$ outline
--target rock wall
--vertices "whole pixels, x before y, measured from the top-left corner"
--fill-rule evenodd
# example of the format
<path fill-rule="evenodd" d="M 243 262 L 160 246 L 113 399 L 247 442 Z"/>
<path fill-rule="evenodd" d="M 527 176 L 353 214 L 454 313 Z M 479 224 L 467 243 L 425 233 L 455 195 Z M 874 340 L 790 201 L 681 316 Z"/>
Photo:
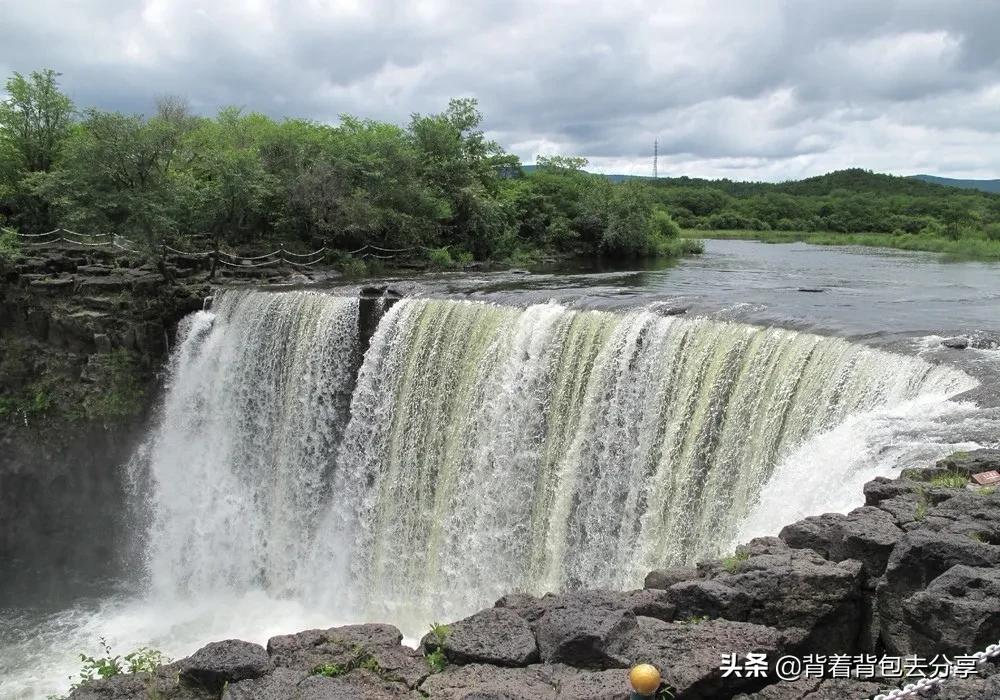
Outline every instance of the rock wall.
<path fill-rule="evenodd" d="M 121 468 L 135 448 L 150 409 L 159 373 L 179 318 L 200 306 L 208 290 L 201 274 L 196 277 L 179 269 L 161 270 L 119 251 L 70 245 L 39 251 L 12 264 L 0 265 L 0 578 L 0 600 L 17 602 L 22 594 L 36 604 L 69 591 L 81 593 L 115 575 L 125 512 Z"/>
<path fill-rule="evenodd" d="M 521 594 L 506 595 L 492 607 L 428 633 L 418 651 L 401 645 L 400 631 L 386 624 L 356 625 L 274 637 L 264 647 L 235 639 L 210 644 L 186 659 L 159 668 L 156 672 L 96 681 L 73 692 L 73 700 L 122 700 L 145 697 L 240 700 L 248 698 L 273 699 L 412 698 L 624 700 L 628 695 L 626 669 L 638 662 L 654 663 L 663 672 L 665 696 L 683 700 L 836 700 L 869 698 L 901 684 L 897 678 L 856 679 L 827 676 L 778 683 L 772 664 L 782 655 L 832 654 L 955 655 L 972 653 L 1000 640 L 1000 492 L 966 486 L 968 473 L 1000 466 L 1000 450 L 956 454 L 930 469 L 909 471 L 896 480 L 879 478 L 865 486 L 866 504 L 848 514 L 820 514 L 785 527 L 777 537 L 757 538 L 722 560 L 650 572 L 643 590 L 621 592 L 592 590 L 537 597 Z M 983 700 L 1000 697 L 1000 667 L 986 662 L 974 678 L 948 679 L 934 697 L 943 700 Z M 723 654 L 766 654 L 768 676 L 725 675 L 720 668 Z"/>

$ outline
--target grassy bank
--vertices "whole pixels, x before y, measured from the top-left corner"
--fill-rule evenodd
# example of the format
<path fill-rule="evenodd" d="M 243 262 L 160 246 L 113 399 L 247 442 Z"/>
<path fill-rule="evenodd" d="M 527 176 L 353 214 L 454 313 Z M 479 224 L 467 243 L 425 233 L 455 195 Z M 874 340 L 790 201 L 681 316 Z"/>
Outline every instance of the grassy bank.
<path fill-rule="evenodd" d="M 682 234 L 686 237 L 721 239 L 755 240 L 772 243 L 804 242 L 819 245 L 855 245 L 941 253 L 956 259 L 973 260 L 1000 260 L 1000 240 L 966 237 L 955 239 L 939 236 L 915 234 L 853 233 L 783 231 L 726 230 L 685 230 Z"/>

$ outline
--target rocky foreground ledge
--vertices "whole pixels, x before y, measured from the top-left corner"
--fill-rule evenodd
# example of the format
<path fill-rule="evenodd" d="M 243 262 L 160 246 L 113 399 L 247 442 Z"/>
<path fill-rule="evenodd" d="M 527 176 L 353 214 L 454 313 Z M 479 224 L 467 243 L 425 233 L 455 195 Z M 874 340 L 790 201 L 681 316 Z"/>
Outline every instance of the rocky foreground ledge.
<path fill-rule="evenodd" d="M 928 658 L 971 654 L 1000 639 L 1000 492 L 966 485 L 964 476 L 1000 466 L 1000 450 L 981 450 L 953 455 L 929 469 L 909 470 L 896 480 L 879 478 L 865 485 L 865 505 L 846 515 L 826 513 L 786 526 L 777 537 L 757 538 L 722 560 L 650 572 L 642 590 L 623 592 L 592 590 L 537 597 L 512 593 L 489 608 L 427 635 L 418 651 L 401 645 L 402 634 L 391 625 L 365 624 L 273 637 L 265 647 L 236 639 L 212 643 L 185 659 L 159 668 L 154 674 L 125 675 L 94 682 L 71 693 L 73 700 L 148 698 L 302 700 L 411 698 L 524 699 L 615 699 L 628 697 L 626 669 L 638 662 L 650 662 L 662 669 L 665 686 L 677 700 L 732 698 L 743 700 L 862 699 L 901 685 L 900 678 L 851 679 L 830 677 L 778 682 L 772 666 L 765 677 L 725 677 L 719 665 L 724 654 L 764 653 L 772 664 L 782 655 L 835 654 L 917 655 Z M 991 661 L 974 678 L 948 679 L 932 697 L 951 700 L 1000 699 L 1000 668 Z"/>

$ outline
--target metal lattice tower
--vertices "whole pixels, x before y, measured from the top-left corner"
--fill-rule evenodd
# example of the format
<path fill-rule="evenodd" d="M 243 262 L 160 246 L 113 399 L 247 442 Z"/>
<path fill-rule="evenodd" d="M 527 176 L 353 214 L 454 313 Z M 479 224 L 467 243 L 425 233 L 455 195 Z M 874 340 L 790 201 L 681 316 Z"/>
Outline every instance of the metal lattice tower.
<path fill-rule="evenodd" d="M 654 148 L 653 171 L 653 177 L 656 178 L 658 177 L 658 139 L 654 139 Z"/>

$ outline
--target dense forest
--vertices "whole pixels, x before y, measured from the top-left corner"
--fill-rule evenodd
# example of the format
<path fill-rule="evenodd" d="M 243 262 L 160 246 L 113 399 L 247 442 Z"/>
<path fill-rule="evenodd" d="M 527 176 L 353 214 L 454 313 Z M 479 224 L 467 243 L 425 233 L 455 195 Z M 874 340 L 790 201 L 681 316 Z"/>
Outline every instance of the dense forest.
<path fill-rule="evenodd" d="M 763 183 L 687 178 L 625 178 L 587 173 L 585 158 L 539 157 L 535 166 L 525 166 L 484 135 L 475 99 L 453 99 L 441 114 L 414 114 L 405 126 L 343 115 L 336 126 L 300 119 L 278 119 L 229 107 L 213 118 L 194 115 L 182 98 L 162 97 L 153 116 L 78 109 L 59 88 L 57 73 L 47 70 L 24 76 L 16 73 L 6 82 L 6 97 L 0 104 L 0 227 L 0 255 L 17 245 L 9 231 L 36 233 L 60 227 L 86 233 L 117 233 L 154 250 L 161 243 L 252 252 L 281 242 L 291 249 L 310 250 L 323 245 L 347 252 L 365 245 L 413 249 L 439 267 L 479 260 L 527 263 L 552 255 L 627 257 L 676 255 L 700 250 L 700 242 L 679 236 L 680 230 L 737 232 L 780 241 L 790 232 L 824 232 L 828 243 L 868 236 L 863 242 L 935 250 L 943 244 L 992 255 L 1000 240 L 1000 195 L 852 169 L 794 182 Z"/>
<path fill-rule="evenodd" d="M 28 234 L 60 227 L 87 234 L 115 232 L 154 250 L 160 244 L 227 247 L 241 252 L 281 242 L 290 248 L 311 249 L 324 245 L 346 252 L 368 244 L 394 248 L 414 247 L 440 266 L 477 260 L 530 261 L 551 253 L 623 257 L 673 255 L 701 249 L 699 242 L 679 238 L 679 229 L 651 189 L 640 183 L 617 184 L 582 171 L 586 160 L 569 158 L 540 159 L 539 168 L 529 178 L 520 169 L 518 159 L 484 136 L 475 99 L 453 99 L 442 114 L 413 114 L 406 127 L 344 115 L 336 126 L 299 119 L 276 120 L 230 107 L 213 118 L 193 115 L 182 98 L 161 98 L 152 116 L 77 108 L 59 88 L 57 73 L 47 69 L 27 76 L 15 73 L 6 83 L 7 96 L 0 105 L 0 225 L 7 228 L 0 250 L 15 246 L 11 231 Z"/>
<path fill-rule="evenodd" d="M 972 237 L 1000 238 L 1000 195 L 933 184 L 914 178 L 889 176 L 858 169 L 851 169 L 802 180 L 777 184 L 702 180 L 683 177 L 646 180 L 657 189 L 656 201 L 667 208 L 680 226 L 693 229 L 803 231 L 857 233 L 920 234 L 953 238 Z"/>

